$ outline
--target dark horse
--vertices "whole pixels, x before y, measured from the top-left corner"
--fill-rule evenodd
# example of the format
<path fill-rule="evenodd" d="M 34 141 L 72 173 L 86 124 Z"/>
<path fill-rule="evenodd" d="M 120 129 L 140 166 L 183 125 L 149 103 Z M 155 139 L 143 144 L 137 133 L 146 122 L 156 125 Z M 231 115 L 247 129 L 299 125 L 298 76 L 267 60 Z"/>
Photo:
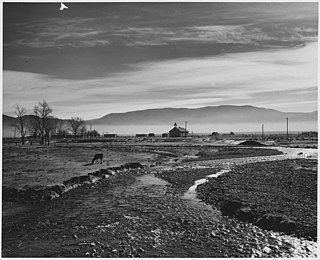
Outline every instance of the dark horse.
<path fill-rule="evenodd" d="M 92 160 L 92 164 L 94 164 L 96 160 L 100 160 L 101 165 L 102 164 L 103 154 L 95 154 Z"/>

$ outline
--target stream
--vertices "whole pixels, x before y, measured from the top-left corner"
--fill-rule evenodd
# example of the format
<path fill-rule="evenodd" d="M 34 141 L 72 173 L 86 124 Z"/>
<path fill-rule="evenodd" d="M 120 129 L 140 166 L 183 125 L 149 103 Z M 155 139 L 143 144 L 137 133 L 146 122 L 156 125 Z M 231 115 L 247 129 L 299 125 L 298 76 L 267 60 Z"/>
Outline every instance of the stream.
<path fill-rule="evenodd" d="M 270 156 L 257 157 L 241 158 L 232 159 L 232 163 L 228 160 L 216 160 L 214 164 L 222 166 L 224 168 L 218 172 L 214 174 L 209 175 L 204 178 L 198 180 L 186 191 L 182 197 L 183 199 L 191 201 L 193 205 L 197 204 L 207 207 L 201 200 L 197 198 L 196 187 L 208 181 L 209 178 L 215 178 L 232 170 L 230 169 L 236 165 L 241 165 L 254 162 L 258 162 L 289 159 L 303 158 L 308 159 L 317 159 L 318 155 L 317 150 L 313 149 L 289 148 L 278 147 L 276 148 L 284 153 L 282 155 Z M 292 245 L 292 251 L 290 256 L 299 257 L 309 256 L 313 257 L 317 257 L 317 243 L 312 241 L 307 240 L 302 238 L 297 238 L 292 236 L 286 235 L 276 232 L 271 231 L 268 235 L 272 237 L 280 243 L 284 242 Z M 205 165 L 199 166 L 200 165 L 191 168 L 200 168 Z M 260 251 L 257 255 L 262 255 Z M 212 167 L 212 161 L 208 163 L 210 163 Z M 257 226 L 255 229 L 259 229 Z"/>
<path fill-rule="evenodd" d="M 253 225 L 224 217 L 219 210 L 205 204 L 196 198 L 195 190 L 197 185 L 206 181 L 206 179 L 198 180 L 183 196 L 169 192 L 168 183 L 158 178 L 148 170 L 142 170 L 131 175 L 130 171 L 121 174 L 111 181 L 103 181 L 74 189 L 51 201 L 43 203 L 36 203 L 25 206 L 23 210 L 3 215 L 2 224 L 2 257 L 9 257 L 306 257 L 316 257 L 317 243 L 284 235 L 279 233 L 263 230 Z M 207 165 L 221 165 L 223 170 L 211 177 L 215 177 L 228 171 L 235 165 L 260 160 L 269 159 L 256 157 L 201 162 L 200 166 L 189 164 L 184 167 L 207 167 Z M 270 159 L 287 158 L 291 156 L 297 156 L 297 151 L 290 150 L 290 154 L 274 156 Z M 304 156 L 316 156 L 309 151 L 305 151 Z"/>

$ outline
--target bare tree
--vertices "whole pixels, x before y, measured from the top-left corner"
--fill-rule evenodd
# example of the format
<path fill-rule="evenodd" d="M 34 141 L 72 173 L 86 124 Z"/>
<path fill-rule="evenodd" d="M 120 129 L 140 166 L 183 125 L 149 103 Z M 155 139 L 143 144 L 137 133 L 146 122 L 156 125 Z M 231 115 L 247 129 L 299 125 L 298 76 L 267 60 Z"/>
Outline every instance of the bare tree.
<path fill-rule="evenodd" d="M 85 123 L 80 127 L 79 132 L 81 137 L 84 137 L 87 133 L 87 127 Z"/>
<path fill-rule="evenodd" d="M 72 117 L 70 121 L 69 119 L 69 127 L 72 132 L 75 138 L 78 134 L 83 134 L 83 133 L 85 129 L 85 121 L 79 117 Z"/>
<path fill-rule="evenodd" d="M 22 146 L 23 145 L 25 144 L 25 137 L 27 133 L 27 119 L 25 115 L 26 115 L 26 109 L 23 107 L 16 104 L 15 109 L 15 113 L 17 117 L 17 119 L 16 123 L 13 124 L 20 133 Z"/>
<path fill-rule="evenodd" d="M 56 130 L 56 135 L 59 137 L 67 137 L 69 135 L 66 124 L 64 122 L 60 122 L 58 123 L 57 124 L 56 128 L 57 132 Z"/>
<path fill-rule="evenodd" d="M 29 124 L 29 132 L 30 132 L 32 136 L 36 138 L 37 137 L 40 135 L 40 124 L 39 126 L 40 121 L 37 119 L 39 118 L 33 115 L 30 115 Z"/>
<path fill-rule="evenodd" d="M 91 130 L 93 131 L 88 131 L 87 134 L 88 137 L 99 137 L 100 135 L 100 133 L 96 130 Z"/>
<path fill-rule="evenodd" d="M 39 132 L 41 137 L 41 144 L 44 145 L 45 143 L 45 139 L 46 137 L 49 145 L 49 139 L 50 131 L 52 130 L 50 125 L 50 121 L 49 121 L 51 117 L 50 115 L 52 112 L 53 111 L 45 100 L 42 101 L 44 102 L 39 102 L 38 106 L 35 106 L 34 109 L 34 115 L 36 116 L 37 124 L 39 128 Z"/>
<path fill-rule="evenodd" d="M 48 146 L 49 144 L 50 138 L 52 131 L 56 129 L 57 123 L 56 119 L 51 116 L 46 119 L 48 119 L 45 124 L 44 127 L 45 142 Z"/>

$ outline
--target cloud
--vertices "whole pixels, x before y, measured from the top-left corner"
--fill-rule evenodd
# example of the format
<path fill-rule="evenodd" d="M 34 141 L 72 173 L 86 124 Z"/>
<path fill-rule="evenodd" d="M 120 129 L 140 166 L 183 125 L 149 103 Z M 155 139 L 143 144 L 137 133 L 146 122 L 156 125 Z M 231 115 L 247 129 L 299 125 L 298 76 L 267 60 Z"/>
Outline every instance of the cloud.
<path fill-rule="evenodd" d="M 317 41 L 317 29 L 310 26 L 303 26 L 297 27 L 279 24 L 276 29 L 269 25 L 248 23 L 240 24 L 229 24 L 225 25 L 210 23 L 203 25 L 167 26 L 154 25 L 149 27 L 137 26 L 132 26 L 128 27 L 126 22 L 125 24 L 111 22 L 109 18 L 99 17 L 101 18 L 74 18 L 66 19 L 52 18 L 36 22 L 36 21 L 12 24 L 10 32 L 13 31 L 17 32 L 18 39 L 14 41 L 7 41 L 6 33 L 4 36 L 4 46 L 39 48 L 85 47 L 106 46 L 112 43 L 130 46 L 161 46 L 178 44 L 182 42 L 199 43 L 246 44 L 263 46 L 272 45 L 278 45 L 292 43 L 294 44 L 313 41 Z"/>
<path fill-rule="evenodd" d="M 40 21 L 33 21 L 20 23 L 8 24 L 11 28 L 9 33 L 18 32 L 16 36 L 18 39 L 7 43 L 6 37 L 4 37 L 4 42 L 6 42 L 6 46 L 17 47 L 44 48 L 80 47 L 88 47 L 103 46 L 110 45 L 106 34 L 107 30 L 95 25 L 99 22 L 99 18 L 81 18 L 71 18 L 67 19 L 53 18 L 44 19 Z"/>
<path fill-rule="evenodd" d="M 301 42 L 317 41 L 317 30 L 313 28 L 305 27 L 292 28 L 285 26 L 280 26 L 275 30 L 260 28 L 259 25 L 248 24 L 236 25 L 212 25 L 198 26 L 164 27 L 130 27 L 117 30 L 113 32 L 109 32 L 112 37 L 113 34 L 119 37 L 126 44 L 130 46 L 148 46 L 163 45 L 176 44 L 180 42 L 234 44 L 243 44 L 266 45 L 275 42 Z"/>
<path fill-rule="evenodd" d="M 295 98 L 297 99 L 295 100 L 302 99 L 309 99 L 317 95 L 317 90 L 318 88 L 314 86 L 314 87 L 301 88 L 295 89 L 283 90 L 263 91 L 257 93 L 253 93 L 250 97 L 257 98 L 272 99 L 276 96 L 278 96 L 289 97 L 290 99 Z"/>
<path fill-rule="evenodd" d="M 109 75 L 104 77 L 84 80 L 75 80 L 59 79 L 39 74 L 11 71 L 4 71 L 3 98 L 3 110 L 5 114 L 12 114 L 14 104 L 18 103 L 30 109 L 39 101 L 46 99 L 54 109 L 55 115 L 62 117 L 80 116 L 86 119 L 99 117 L 112 112 L 122 112 L 140 109 L 168 107 L 198 107 L 210 105 L 230 104 L 239 105 L 246 104 L 276 108 L 287 111 L 311 111 L 317 109 L 317 95 L 316 91 L 317 81 L 317 43 L 312 43 L 305 46 L 297 48 L 241 53 L 235 53 L 203 58 L 189 58 L 157 61 L 132 64 L 127 70 Z"/>

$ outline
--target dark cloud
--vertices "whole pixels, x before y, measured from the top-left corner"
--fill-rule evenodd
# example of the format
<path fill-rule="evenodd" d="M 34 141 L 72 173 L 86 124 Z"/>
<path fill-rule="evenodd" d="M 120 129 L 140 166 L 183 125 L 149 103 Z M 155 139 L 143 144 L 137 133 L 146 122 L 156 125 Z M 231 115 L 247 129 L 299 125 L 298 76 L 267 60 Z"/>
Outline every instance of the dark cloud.
<path fill-rule="evenodd" d="M 128 64 L 133 64 L 150 60 L 157 60 L 188 57 L 201 57 L 226 53 L 252 51 L 277 47 L 290 47 L 316 40 L 317 34 L 317 3 L 168 3 L 68 3 L 69 9 L 63 12 L 59 11 L 59 3 L 50 4 L 4 3 L 3 39 L 4 43 L 4 68 L 14 70 L 48 74 L 58 77 L 75 79 L 104 76 L 109 72 L 126 69 Z M 33 58 L 26 63 L 20 56 L 29 56 Z"/>

